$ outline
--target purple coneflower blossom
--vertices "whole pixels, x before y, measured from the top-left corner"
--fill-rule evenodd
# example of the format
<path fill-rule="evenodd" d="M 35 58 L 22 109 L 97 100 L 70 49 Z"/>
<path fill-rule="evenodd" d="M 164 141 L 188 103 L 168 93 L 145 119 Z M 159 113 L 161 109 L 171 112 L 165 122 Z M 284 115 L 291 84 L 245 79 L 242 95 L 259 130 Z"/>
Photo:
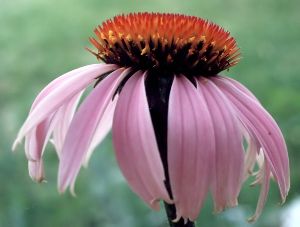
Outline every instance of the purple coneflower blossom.
<path fill-rule="evenodd" d="M 242 183 L 250 176 L 256 175 L 255 184 L 261 184 L 261 190 L 256 211 L 249 221 L 254 221 L 261 213 L 267 197 L 271 176 L 277 181 L 282 201 L 285 201 L 289 188 L 289 164 L 286 145 L 281 132 L 275 121 L 250 91 L 238 82 L 218 73 L 236 64 L 239 59 L 239 52 L 234 37 L 217 25 L 196 17 L 172 14 L 139 13 L 119 16 L 105 22 L 95 30 L 96 38 L 89 39 L 98 51 L 91 51 L 102 63 L 85 66 L 67 73 L 54 80 L 41 91 L 33 103 L 28 117 L 19 132 L 14 147 L 25 138 L 25 150 L 29 163 L 29 174 L 35 180 L 40 181 L 44 180 L 43 159 L 43 152 L 48 141 L 52 140 L 59 157 L 58 185 L 59 191 L 64 192 L 69 186 L 73 192 L 76 178 L 82 165 L 86 165 L 94 149 L 105 137 L 111 129 L 116 157 L 121 170 L 133 191 L 153 209 L 159 209 L 159 201 L 163 199 L 170 220 L 179 226 L 192 226 L 199 213 L 208 192 L 212 194 L 215 211 L 219 212 L 228 207 L 236 206 Z M 91 85 L 95 87 L 79 106 L 79 101 L 84 90 Z"/>

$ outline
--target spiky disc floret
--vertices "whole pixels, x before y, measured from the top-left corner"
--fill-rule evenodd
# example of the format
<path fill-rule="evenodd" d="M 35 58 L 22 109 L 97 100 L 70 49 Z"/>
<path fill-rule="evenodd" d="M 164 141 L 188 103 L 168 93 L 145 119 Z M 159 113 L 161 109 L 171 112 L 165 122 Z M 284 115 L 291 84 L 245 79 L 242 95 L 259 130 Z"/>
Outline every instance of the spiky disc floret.
<path fill-rule="evenodd" d="M 126 15 L 120 15 L 108 20 L 94 30 L 97 38 L 90 38 L 91 43 L 97 48 L 97 52 L 90 51 L 106 63 L 116 64 L 121 66 L 134 67 L 138 69 L 150 69 L 154 68 L 160 70 L 175 73 L 183 73 L 187 75 L 213 75 L 238 63 L 239 57 L 238 47 L 234 38 L 220 26 L 198 17 L 175 14 L 145 13 L 137 13 Z"/>

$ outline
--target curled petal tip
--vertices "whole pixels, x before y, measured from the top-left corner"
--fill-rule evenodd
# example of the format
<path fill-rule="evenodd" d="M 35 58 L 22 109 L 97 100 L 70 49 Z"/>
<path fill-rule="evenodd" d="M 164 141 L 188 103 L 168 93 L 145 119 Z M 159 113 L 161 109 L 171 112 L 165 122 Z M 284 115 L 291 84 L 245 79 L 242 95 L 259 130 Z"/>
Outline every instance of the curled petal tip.
<path fill-rule="evenodd" d="M 249 223 L 253 223 L 257 220 L 257 216 L 255 215 L 252 216 L 247 219 L 247 220 Z"/>
<path fill-rule="evenodd" d="M 36 161 L 30 161 L 28 162 L 28 166 L 29 174 L 32 180 L 36 182 L 41 183 L 45 181 L 45 176 L 44 171 L 43 162 L 42 160 L 38 160 Z"/>
<path fill-rule="evenodd" d="M 61 182 L 58 183 L 58 188 L 57 189 L 60 195 L 61 194 L 62 196 L 62 193 L 63 195 L 66 189 L 64 185 L 63 186 Z"/>
<path fill-rule="evenodd" d="M 188 222 L 188 218 L 184 218 L 184 224 L 186 225 Z"/>
<path fill-rule="evenodd" d="M 258 185 L 260 183 L 257 181 L 252 182 L 249 186 L 251 187 L 254 187 Z"/>
<path fill-rule="evenodd" d="M 250 176 L 253 176 L 254 174 L 253 170 L 248 169 L 247 172 Z"/>
<path fill-rule="evenodd" d="M 33 180 L 37 182 L 40 183 L 46 183 L 47 181 L 44 176 L 40 176 L 42 177 L 36 178 Z"/>
<path fill-rule="evenodd" d="M 86 168 L 84 169 L 88 168 L 89 163 L 90 162 L 87 161 L 83 162 L 82 167 Z"/>
<path fill-rule="evenodd" d="M 174 223 L 176 223 L 182 218 L 184 222 L 184 225 L 186 225 L 190 219 L 185 217 L 183 217 L 179 215 L 174 219 L 171 221 Z M 193 221 L 192 219 L 191 221 Z"/>
<path fill-rule="evenodd" d="M 229 208 L 232 208 L 238 206 L 238 201 L 239 200 L 235 199 L 231 201 L 230 201 L 228 205 Z"/>
<path fill-rule="evenodd" d="M 177 214 L 176 218 L 172 220 L 173 223 L 177 223 L 181 218 L 181 215 Z"/>
<path fill-rule="evenodd" d="M 279 204 L 279 206 L 282 206 L 286 201 L 287 194 L 286 196 L 285 194 L 285 196 L 281 198 L 281 200 Z"/>
<path fill-rule="evenodd" d="M 75 188 L 75 181 L 74 179 L 70 186 L 70 189 L 69 189 L 72 196 L 75 197 L 76 197 Z"/>
<path fill-rule="evenodd" d="M 39 177 L 41 178 L 31 178 L 32 180 L 38 183 L 46 183 L 47 182 L 44 177 Z"/>
<path fill-rule="evenodd" d="M 219 214 L 223 212 L 224 211 L 224 207 L 215 207 L 213 212 L 214 216 L 215 214 Z"/>
<path fill-rule="evenodd" d="M 17 147 L 21 142 L 18 138 L 14 141 L 14 142 L 11 148 L 12 151 L 15 152 Z"/>
<path fill-rule="evenodd" d="M 70 187 L 70 192 L 73 197 L 77 197 L 74 186 Z"/>
<path fill-rule="evenodd" d="M 75 191 L 75 181 L 72 183 L 68 184 L 65 182 L 60 182 L 59 180 L 58 185 L 58 190 L 59 194 L 64 194 L 67 189 L 69 188 L 69 190 L 70 194 L 74 197 L 77 197 Z"/>
<path fill-rule="evenodd" d="M 31 179 L 35 182 L 40 184 L 45 183 L 49 182 L 44 178 L 46 177 L 35 178 L 31 177 Z"/>
<path fill-rule="evenodd" d="M 159 211 L 160 209 L 159 199 L 155 198 L 157 199 L 153 199 L 150 203 L 152 209 Z"/>

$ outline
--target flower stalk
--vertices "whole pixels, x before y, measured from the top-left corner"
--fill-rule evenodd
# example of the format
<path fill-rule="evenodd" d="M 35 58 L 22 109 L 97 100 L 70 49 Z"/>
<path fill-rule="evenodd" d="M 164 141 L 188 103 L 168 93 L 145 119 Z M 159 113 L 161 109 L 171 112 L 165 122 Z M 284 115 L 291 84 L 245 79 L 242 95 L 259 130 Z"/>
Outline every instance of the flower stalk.
<path fill-rule="evenodd" d="M 169 223 L 170 227 L 195 227 L 195 223 L 190 221 L 185 222 L 183 218 L 182 218 L 177 222 L 172 221 L 176 218 L 176 209 L 174 205 L 171 205 L 164 202 L 165 209 Z"/>

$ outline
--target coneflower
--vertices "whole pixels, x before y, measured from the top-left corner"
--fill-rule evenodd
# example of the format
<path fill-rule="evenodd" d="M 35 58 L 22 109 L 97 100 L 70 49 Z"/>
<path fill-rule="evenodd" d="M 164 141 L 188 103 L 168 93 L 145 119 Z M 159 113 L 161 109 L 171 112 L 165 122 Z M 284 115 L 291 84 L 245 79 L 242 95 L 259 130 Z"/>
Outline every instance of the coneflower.
<path fill-rule="evenodd" d="M 116 157 L 121 170 L 133 191 L 153 209 L 159 209 L 159 201 L 164 200 L 170 226 L 193 226 L 208 193 L 212 194 L 215 212 L 219 212 L 228 207 L 236 206 L 242 183 L 251 175 L 257 176 L 254 184 L 261 184 L 261 190 L 256 211 L 249 221 L 254 221 L 260 215 L 267 197 L 271 176 L 277 182 L 283 203 L 289 190 L 289 164 L 286 145 L 281 132 L 275 121 L 250 91 L 238 82 L 218 74 L 239 62 L 239 51 L 235 39 L 227 32 L 215 24 L 197 17 L 174 14 L 145 13 L 116 16 L 95 29 L 96 37 L 89 39 L 97 51 L 88 50 L 104 63 L 85 66 L 64 74 L 53 81 L 42 90 L 33 103 L 28 117 L 19 132 L 14 147 L 25 138 L 25 150 L 29 163 L 29 174 L 35 180 L 40 181 L 44 179 L 43 161 L 42 156 L 47 143 L 51 138 L 59 156 L 58 189 L 63 193 L 69 186 L 73 192 L 76 178 L 82 165 L 86 165 L 95 147 L 99 144 L 112 128 L 112 136 Z M 79 106 L 79 101 L 83 92 L 90 84 L 95 87 Z M 255 165 L 258 171 L 254 172 Z"/>

